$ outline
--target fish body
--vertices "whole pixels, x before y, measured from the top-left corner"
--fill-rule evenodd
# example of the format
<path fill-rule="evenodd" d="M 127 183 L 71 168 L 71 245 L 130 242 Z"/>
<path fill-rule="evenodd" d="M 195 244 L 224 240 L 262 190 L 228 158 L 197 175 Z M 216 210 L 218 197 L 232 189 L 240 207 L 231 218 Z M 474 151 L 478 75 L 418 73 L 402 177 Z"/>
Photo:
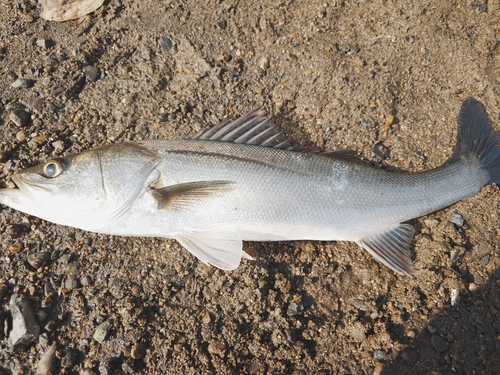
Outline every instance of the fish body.
<path fill-rule="evenodd" d="M 235 269 L 244 255 L 241 241 L 330 240 L 354 241 L 395 271 L 404 274 L 412 274 L 414 270 L 408 250 L 414 230 L 405 221 L 428 214 L 474 195 L 486 184 L 500 181 L 500 136 L 494 131 L 483 106 L 471 98 L 464 103 L 459 119 L 459 137 L 454 154 L 444 165 L 432 170 L 416 173 L 389 172 L 372 166 L 344 152 L 330 153 L 308 153 L 289 150 L 290 145 L 258 111 L 253 111 L 233 122 L 223 122 L 213 129 L 204 129 L 190 140 L 157 140 L 107 145 L 64 158 L 56 159 L 11 176 L 19 189 L 0 189 L 0 202 L 19 210 L 54 222 L 100 233 L 131 236 L 149 236 L 174 238 L 201 260 L 223 269 Z"/>

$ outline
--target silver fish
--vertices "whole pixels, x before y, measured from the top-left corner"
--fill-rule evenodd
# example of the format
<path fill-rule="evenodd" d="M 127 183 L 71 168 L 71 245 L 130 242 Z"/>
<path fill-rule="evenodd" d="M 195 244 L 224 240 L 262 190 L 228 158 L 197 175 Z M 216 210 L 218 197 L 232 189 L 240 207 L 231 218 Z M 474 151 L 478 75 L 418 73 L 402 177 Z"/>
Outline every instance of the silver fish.
<path fill-rule="evenodd" d="M 354 241 L 395 272 L 408 275 L 416 272 L 408 251 L 414 232 L 413 227 L 403 222 L 435 211 L 475 195 L 485 184 L 500 182 L 500 135 L 494 131 L 484 107 L 472 98 L 464 102 L 458 119 L 459 129 L 457 145 L 451 158 L 439 168 L 417 173 L 396 173 L 375 168 L 345 152 L 311 153 L 290 150 L 291 145 L 274 127 L 260 110 L 255 110 L 232 122 L 225 121 L 212 129 L 205 128 L 188 140 L 157 140 L 105 145 L 76 155 L 52 159 L 41 165 L 14 174 L 12 178 L 18 189 L 0 189 L 0 203 L 34 216 L 57 223 L 100 233 L 127 236 L 149 236 L 174 238 L 201 261 L 226 270 L 235 269 L 246 254 L 242 248 L 242 241 L 331 240 Z"/>

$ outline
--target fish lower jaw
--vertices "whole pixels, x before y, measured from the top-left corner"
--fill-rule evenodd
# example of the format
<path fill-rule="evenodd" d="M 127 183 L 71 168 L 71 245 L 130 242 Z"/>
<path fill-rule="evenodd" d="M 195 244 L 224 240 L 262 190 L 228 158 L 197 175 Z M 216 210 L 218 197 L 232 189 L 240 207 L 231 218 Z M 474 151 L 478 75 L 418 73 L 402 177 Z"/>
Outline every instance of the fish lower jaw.
<path fill-rule="evenodd" d="M 17 188 L 13 189 L 7 188 L 5 189 L 0 189 L 0 203 L 15 209 L 26 213 L 31 214 L 34 203 L 32 201 L 23 191 Z"/>

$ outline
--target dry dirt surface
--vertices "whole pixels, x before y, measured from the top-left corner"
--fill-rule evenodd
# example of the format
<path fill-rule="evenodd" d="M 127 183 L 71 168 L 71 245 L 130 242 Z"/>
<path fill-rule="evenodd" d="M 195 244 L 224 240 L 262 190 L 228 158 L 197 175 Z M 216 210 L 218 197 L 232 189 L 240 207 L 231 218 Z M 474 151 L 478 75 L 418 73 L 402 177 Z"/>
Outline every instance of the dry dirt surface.
<path fill-rule="evenodd" d="M 500 109 L 500 4 L 498 0 L 458 1 L 273 1 L 202 1 L 110 0 L 94 13 L 77 21 L 58 23 L 37 18 L 34 0 L 0 1 L 0 186 L 13 186 L 9 176 L 17 170 L 60 156 L 117 141 L 182 138 L 227 117 L 235 117 L 261 105 L 288 137 L 304 148 L 356 150 L 378 166 L 415 172 L 439 166 L 452 154 L 457 126 L 457 115 L 464 98 L 473 97 L 484 103 L 497 129 Z M 245 248 L 256 260 L 244 260 L 236 271 L 224 272 L 202 264 L 173 240 L 106 236 L 57 225 L 0 206 L 0 374 L 358 374 L 500 374 L 500 190 L 491 185 L 471 199 L 411 222 L 417 230 L 411 249 L 418 274 L 413 277 L 397 276 L 353 243 L 329 242 L 245 243 Z"/>

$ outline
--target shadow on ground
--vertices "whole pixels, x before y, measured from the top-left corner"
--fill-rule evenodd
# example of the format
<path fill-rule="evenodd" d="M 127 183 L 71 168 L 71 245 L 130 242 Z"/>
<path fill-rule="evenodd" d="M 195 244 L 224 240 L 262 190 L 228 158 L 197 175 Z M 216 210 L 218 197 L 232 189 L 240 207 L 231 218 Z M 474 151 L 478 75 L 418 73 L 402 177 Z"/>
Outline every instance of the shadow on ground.
<path fill-rule="evenodd" d="M 399 374 L 500 374 L 500 320 L 499 316 L 500 306 L 500 269 L 497 269 L 490 280 L 482 287 L 464 294 L 458 294 L 455 304 L 437 314 L 431 319 L 426 327 L 422 327 L 410 344 L 403 349 L 400 356 L 386 366 L 382 374 L 386 375 Z M 465 353 L 476 353 L 473 355 L 465 355 Z"/>

